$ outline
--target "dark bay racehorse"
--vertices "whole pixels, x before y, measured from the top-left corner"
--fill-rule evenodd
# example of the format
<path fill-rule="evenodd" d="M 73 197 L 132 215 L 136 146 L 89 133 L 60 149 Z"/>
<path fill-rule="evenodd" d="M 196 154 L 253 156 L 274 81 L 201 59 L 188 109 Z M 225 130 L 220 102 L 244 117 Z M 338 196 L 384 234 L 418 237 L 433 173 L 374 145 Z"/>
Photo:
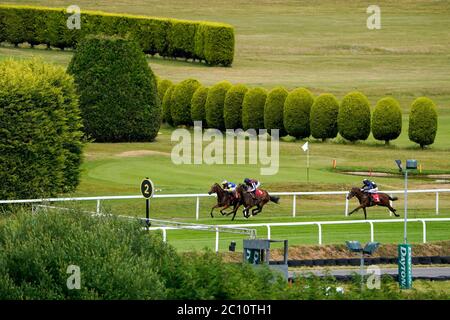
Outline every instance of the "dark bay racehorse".
<path fill-rule="evenodd" d="M 353 187 L 350 191 L 347 197 L 348 200 L 354 197 L 358 199 L 360 205 L 349 213 L 348 215 L 350 215 L 358 210 L 362 208 L 364 212 L 365 219 L 367 219 L 367 215 L 366 210 L 367 207 L 371 207 L 376 205 L 386 207 L 397 217 L 400 215 L 396 214 L 396 210 L 390 205 L 390 201 L 395 201 L 399 199 L 396 197 L 391 197 L 384 193 L 378 193 L 379 197 L 379 201 L 377 202 L 370 198 L 368 193 L 364 193 L 359 187 Z"/>
<path fill-rule="evenodd" d="M 210 214 L 213 219 L 213 210 L 216 208 L 221 208 L 220 213 L 227 216 L 233 213 L 232 221 L 235 218 L 236 212 L 240 205 L 240 199 L 233 197 L 230 193 L 226 191 L 217 183 L 214 183 L 208 193 L 210 195 L 216 192 L 217 198 L 217 204 L 212 207 Z M 223 211 L 233 205 L 233 210 L 229 213 Z"/>
<path fill-rule="evenodd" d="M 261 195 L 257 196 L 254 198 L 251 193 L 247 191 L 247 189 L 245 185 L 240 184 L 236 189 L 237 193 L 240 195 L 241 203 L 245 206 L 243 211 L 244 217 L 249 218 L 250 214 L 249 211 L 251 208 L 256 206 L 251 213 L 252 215 L 256 215 L 261 212 L 265 204 L 271 201 L 278 204 L 279 200 L 279 197 L 270 196 L 267 191 L 260 189 L 259 188 Z"/>

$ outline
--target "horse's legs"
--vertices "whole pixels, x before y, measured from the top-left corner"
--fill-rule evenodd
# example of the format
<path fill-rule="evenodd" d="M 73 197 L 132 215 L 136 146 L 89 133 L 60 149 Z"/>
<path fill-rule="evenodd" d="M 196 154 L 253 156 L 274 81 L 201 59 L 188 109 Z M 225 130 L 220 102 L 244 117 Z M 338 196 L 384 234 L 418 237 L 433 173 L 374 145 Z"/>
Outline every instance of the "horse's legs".
<path fill-rule="evenodd" d="M 222 216 L 226 214 L 224 211 L 225 209 L 229 208 L 229 206 L 231 205 L 227 204 L 220 210 L 220 212 L 222 215 Z"/>
<path fill-rule="evenodd" d="M 364 208 L 364 206 L 363 205 L 359 205 L 359 206 L 347 214 L 350 215 L 362 208 Z"/>
<path fill-rule="evenodd" d="M 389 204 L 385 206 L 397 217 L 401 216 L 396 213 L 396 209 L 395 209 Z"/>
<path fill-rule="evenodd" d="M 217 204 L 215 205 L 211 208 L 210 214 L 212 218 L 214 218 L 213 214 L 213 210 L 216 208 L 221 207 Z"/>
<path fill-rule="evenodd" d="M 365 220 L 367 220 L 367 216 L 366 207 L 363 207 L 364 214 L 365 218 Z"/>
<path fill-rule="evenodd" d="M 240 206 L 239 202 L 236 207 L 235 205 L 234 211 L 232 212 L 233 214 L 232 221 L 234 221 L 236 214 L 237 211 Z"/>

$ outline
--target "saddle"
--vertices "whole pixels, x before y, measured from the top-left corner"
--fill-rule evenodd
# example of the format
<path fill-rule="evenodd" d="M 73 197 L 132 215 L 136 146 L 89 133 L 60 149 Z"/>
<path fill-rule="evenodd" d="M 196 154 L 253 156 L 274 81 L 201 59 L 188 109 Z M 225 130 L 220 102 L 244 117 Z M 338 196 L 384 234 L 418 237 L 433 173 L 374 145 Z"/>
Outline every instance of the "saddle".
<path fill-rule="evenodd" d="M 259 189 L 258 188 L 255 192 L 256 197 L 262 197 L 264 194 L 264 192 Z"/>
<path fill-rule="evenodd" d="M 371 193 L 372 200 L 376 203 L 380 202 L 379 195 L 378 193 L 373 193 L 372 195 Z"/>

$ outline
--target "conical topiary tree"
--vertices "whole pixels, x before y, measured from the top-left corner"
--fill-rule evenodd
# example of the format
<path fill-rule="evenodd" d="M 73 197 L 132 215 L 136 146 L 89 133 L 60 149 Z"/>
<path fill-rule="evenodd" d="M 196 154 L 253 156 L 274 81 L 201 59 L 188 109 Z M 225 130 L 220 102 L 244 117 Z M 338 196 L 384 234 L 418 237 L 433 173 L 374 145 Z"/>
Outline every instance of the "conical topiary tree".
<path fill-rule="evenodd" d="M 157 83 L 157 87 L 158 95 L 161 105 L 163 100 L 166 90 L 173 85 L 172 81 L 165 79 L 161 80 L 158 80 Z"/>
<path fill-rule="evenodd" d="M 68 68 L 68 72 L 74 76 L 80 98 L 80 107 L 84 123 L 84 131 L 98 142 L 145 141 L 152 141 L 156 136 L 161 124 L 161 111 L 155 78 L 139 45 L 134 41 L 115 36 L 91 35 L 81 40 Z"/>
<path fill-rule="evenodd" d="M 366 140 L 370 134 L 371 128 L 371 115 L 369 102 L 366 96 L 359 92 L 351 92 L 344 97 L 341 103 L 338 116 L 338 129 L 339 133 L 343 138 L 353 142 L 359 140 Z"/>
<path fill-rule="evenodd" d="M 175 85 L 171 85 L 166 91 L 164 97 L 162 101 L 162 121 L 172 126 L 173 126 L 173 120 L 171 115 L 172 97 L 173 92 L 175 87 Z"/>
<path fill-rule="evenodd" d="M 284 129 L 283 118 L 284 104 L 286 99 L 288 95 L 288 91 L 282 87 L 275 87 L 268 93 L 266 101 L 264 108 L 264 124 L 265 128 L 269 130 L 274 129 L 279 129 L 280 136 L 286 135 L 286 130 Z"/>
<path fill-rule="evenodd" d="M 244 97 L 242 109 L 242 122 L 244 130 L 253 129 L 257 130 L 264 129 L 264 106 L 266 101 L 267 95 L 267 91 L 262 88 L 255 88 L 248 90 Z"/>
<path fill-rule="evenodd" d="M 205 106 L 206 120 L 208 127 L 217 129 L 221 130 L 225 129 L 224 118 L 223 116 L 224 112 L 224 102 L 227 91 L 232 87 L 231 83 L 227 81 L 221 81 L 210 88 L 207 97 Z"/>
<path fill-rule="evenodd" d="M 409 127 L 408 129 L 409 139 L 414 142 L 419 144 L 422 149 L 426 146 L 433 144 L 436 136 L 438 124 L 438 117 L 436 107 L 434 103 L 431 99 L 424 97 L 420 97 L 415 100 L 412 105 L 409 117 Z"/>
<path fill-rule="evenodd" d="M 195 92 L 192 97 L 191 104 L 191 117 L 192 121 L 202 121 L 202 125 L 206 127 L 206 118 L 205 109 L 206 99 L 209 91 L 209 87 L 200 86 Z"/>
<path fill-rule="evenodd" d="M 402 127 L 402 114 L 400 106 L 397 100 L 391 97 L 386 97 L 378 101 L 372 115 L 372 133 L 375 139 L 385 141 L 385 144 L 389 144 L 389 141 L 398 138 L 401 133 Z"/>
<path fill-rule="evenodd" d="M 311 108 L 310 118 L 310 122 L 311 134 L 314 138 L 324 141 L 329 138 L 336 138 L 338 131 L 337 124 L 337 120 L 339 109 L 339 103 L 335 96 L 329 93 L 325 93 L 318 96 L 315 100 Z"/>
<path fill-rule="evenodd" d="M 244 97 L 249 88 L 242 84 L 238 84 L 231 87 L 226 94 L 224 104 L 224 121 L 226 129 L 235 129 L 242 128 L 242 105 Z"/>
<path fill-rule="evenodd" d="M 191 114 L 191 105 L 192 97 L 195 92 L 197 88 L 201 86 L 200 82 L 194 79 L 186 79 L 175 86 L 172 94 L 172 98 L 171 115 L 174 125 L 192 125 Z"/>
<path fill-rule="evenodd" d="M 304 88 L 298 88 L 289 93 L 285 101 L 284 108 L 283 120 L 284 126 L 288 134 L 295 137 L 300 139 L 305 138 L 310 136 L 310 110 L 314 100 L 312 93 L 308 90 Z"/>

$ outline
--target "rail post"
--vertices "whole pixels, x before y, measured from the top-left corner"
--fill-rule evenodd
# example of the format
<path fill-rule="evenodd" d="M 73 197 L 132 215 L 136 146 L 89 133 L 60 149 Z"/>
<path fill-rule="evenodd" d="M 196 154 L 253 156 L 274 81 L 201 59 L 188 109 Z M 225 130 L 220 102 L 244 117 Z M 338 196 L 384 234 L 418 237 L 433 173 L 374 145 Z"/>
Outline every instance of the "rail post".
<path fill-rule="evenodd" d="M 322 225 L 320 223 L 316 223 L 316 224 L 318 227 L 318 241 L 319 245 L 322 245 Z"/>
<path fill-rule="evenodd" d="M 436 192 L 436 215 L 439 215 L 439 192 Z"/>
<path fill-rule="evenodd" d="M 200 203 L 200 199 L 197 195 L 196 202 L 196 220 L 199 220 L 199 213 Z"/>
<path fill-rule="evenodd" d="M 97 200 L 96 209 L 96 213 L 99 214 L 101 213 L 101 200 L 99 199 Z"/>
<path fill-rule="evenodd" d="M 296 196 L 294 193 L 293 197 L 292 210 L 292 215 L 295 219 L 296 215 Z"/>
<path fill-rule="evenodd" d="M 219 229 L 220 228 L 216 227 L 216 239 L 215 248 L 215 252 L 218 253 L 219 251 Z"/>
<path fill-rule="evenodd" d="M 348 192 L 345 197 L 346 200 L 345 205 L 345 216 L 348 216 L 348 209 L 349 205 L 348 194 Z"/>
<path fill-rule="evenodd" d="M 266 225 L 267 229 L 267 239 L 270 240 L 271 238 L 271 229 L 270 225 Z"/>
<path fill-rule="evenodd" d="M 421 220 L 423 227 L 423 243 L 426 243 L 426 222 L 425 220 Z"/>
<path fill-rule="evenodd" d="M 163 242 L 167 242 L 167 232 L 166 228 L 162 228 L 163 236 Z"/>
<path fill-rule="evenodd" d="M 370 225 L 370 238 L 371 240 L 369 241 L 374 242 L 374 228 L 373 223 L 372 221 L 368 221 L 368 222 Z"/>

